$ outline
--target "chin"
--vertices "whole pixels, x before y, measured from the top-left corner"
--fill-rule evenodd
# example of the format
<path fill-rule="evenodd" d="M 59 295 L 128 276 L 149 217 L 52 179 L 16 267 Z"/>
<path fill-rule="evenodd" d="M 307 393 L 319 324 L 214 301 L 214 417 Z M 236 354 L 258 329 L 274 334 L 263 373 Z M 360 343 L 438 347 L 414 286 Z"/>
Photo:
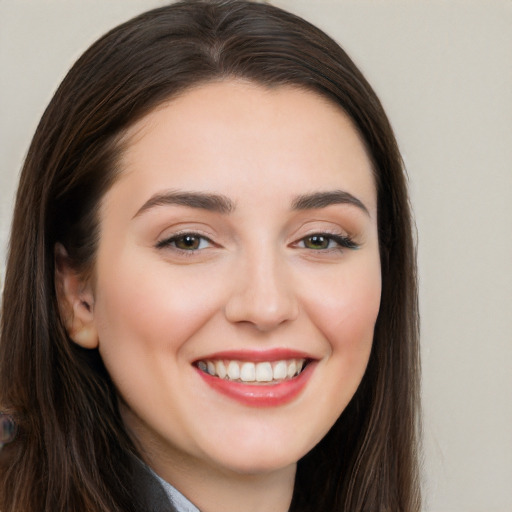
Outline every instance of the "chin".
<path fill-rule="evenodd" d="M 287 469 L 296 465 L 297 461 L 305 455 L 312 447 L 292 446 L 288 443 L 281 441 L 277 447 L 275 443 L 269 443 L 263 449 L 260 443 L 256 446 L 233 446 L 226 448 L 222 454 L 212 454 L 212 459 L 218 465 L 223 467 L 233 473 L 240 475 L 251 475 L 266 474 Z M 225 457 L 228 450 L 229 456 Z"/>
<path fill-rule="evenodd" d="M 228 471 L 241 476 L 255 476 L 268 474 L 286 470 L 293 467 L 298 463 L 295 457 L 280 457 L 276 458 L 274 454 L 269 454 L 269 457 L 260 457 L 256 460 L 255 456 L 247 455 L 246 460 L 226 461 L 222 464 Z"/>

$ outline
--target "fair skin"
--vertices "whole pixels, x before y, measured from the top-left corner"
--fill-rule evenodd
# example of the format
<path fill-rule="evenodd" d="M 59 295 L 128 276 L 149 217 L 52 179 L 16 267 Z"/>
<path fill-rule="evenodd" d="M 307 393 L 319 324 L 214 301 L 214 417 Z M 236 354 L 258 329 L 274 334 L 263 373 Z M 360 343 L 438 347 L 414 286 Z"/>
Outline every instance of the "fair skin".
<path fill-rule="evenodd" d="M 153 111 L 129 130 L 121 160 L 121 176 L 103 198 L 100 213 L 100 238 L 93 281 L 84 282 L 67 266 L 62 247 L 58 251 L 57 285 L 67 328 L 74 341 L 87 348 L 97 347 L 118 390 L 125 424 L 151 467 L 205 512 L 249 511 L 285 512 L 290 504 L 297 461 L 322 439 L 354 394 L 366 368 L 380 302 L 381 281 L 377 226 L 377 198 L 370 160 L 352 124 L 339 108 L 314 93 L 286 86 L 269 89 L 251 83 L 233 80 L 198 86 Z M 237 374 L 247 362 L 245 380 Z M 232 372 L 226 378 L 219 364 Z M 261 378 L 254 382 L 254 369 Z"/>

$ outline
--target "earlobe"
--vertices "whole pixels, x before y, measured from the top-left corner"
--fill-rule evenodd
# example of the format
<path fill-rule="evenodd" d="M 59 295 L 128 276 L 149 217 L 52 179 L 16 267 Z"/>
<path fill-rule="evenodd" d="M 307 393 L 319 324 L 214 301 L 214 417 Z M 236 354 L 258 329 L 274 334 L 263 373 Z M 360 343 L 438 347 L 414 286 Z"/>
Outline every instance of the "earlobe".
<path fill-rule="evenodd" d="M 93 349 L 98 347 L 98 337 L 96 329 L 94 326 L 87 326 L 83 325 L 77 329 L 75 326 L 72 332 L 68 331 L 70 338 L 77 344 L 85 348 L 89 349 Z"/>
<path fill-rule="evenodd" d="M 76 344 L 88 349 L 97 348 L 99 339 L 95 325 L 94 312 L 94 297 L 89 283 L 83 279 L 72 266 L 66 250 L 62 244 L 58 243 L 55 246 L 55 286 L 60 316 L 69 336 Z"/>

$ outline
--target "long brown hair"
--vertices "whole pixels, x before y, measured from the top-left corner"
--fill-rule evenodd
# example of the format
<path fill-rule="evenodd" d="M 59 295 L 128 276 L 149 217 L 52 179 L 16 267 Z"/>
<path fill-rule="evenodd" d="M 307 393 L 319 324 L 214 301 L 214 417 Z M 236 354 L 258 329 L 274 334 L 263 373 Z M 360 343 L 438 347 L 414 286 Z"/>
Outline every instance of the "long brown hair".
<path fill-rule="evenodd" d="M 70 341 L 59 317 L 54 282 L 54 246 L 61 241 L 79 271 L 92 269 L 98 238 L 98 204 L 116 178 L 123 134 L 129 126 L 166 100 L 195 85 L 233 77 L 243 78 L 268 87 L 290 84 L 314 91 L 337 103 L 350 116 L 365 143 L 373 163 L 378 194 L 378 221 L 383 285 L 381 305 L 368 367 L 359 389 L 328 435 L 299 462 L 291 511 L 420 511 L 417 457 L 419 361 L 415 254 L 409 205 L 402 162 L 390 124 L 375 93 L 345 52 L 321 31 L 300 18 L 270 5 L 237 0 L 220 1 L 190 0 L 149 11 L 110 31 L 87 50 L 68 73 L 43 115 L 26 158 L 17 195 L 4 290 L 0 348 L 0 409 L 17 420 L 18 436 L 0 452 L 0 511 L 5 512 L 105 512 L 141 510 L 130 490 L 129 454 L 135 451 L 120 418 L 115 389 L 96 351 L 82 350 Z"/>

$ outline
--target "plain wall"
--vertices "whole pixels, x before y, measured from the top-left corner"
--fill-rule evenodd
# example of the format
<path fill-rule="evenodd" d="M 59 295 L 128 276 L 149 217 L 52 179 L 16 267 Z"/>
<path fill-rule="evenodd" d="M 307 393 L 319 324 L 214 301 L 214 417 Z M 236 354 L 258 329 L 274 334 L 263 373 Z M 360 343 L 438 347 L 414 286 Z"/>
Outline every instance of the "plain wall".
<path fill-rule="evenodd" d="M 407 166 L 418 231 L 421 296 L 425 471 L 425 512 L 512 512 L 512 52 L 512 2 L 508 0 L 452 1 L 420 0 L 278 0 L 271 2 L 302 15 L 330 33 L 355 60 L 379 94 L 394 127 Z M 0 279 L 3 274 L 10 218 L 19 170 L 39 118 L 65 72 L 88 45 L 112 26 L 150 7 L 164 5 L 163 0 L 0 0 Z"/>

